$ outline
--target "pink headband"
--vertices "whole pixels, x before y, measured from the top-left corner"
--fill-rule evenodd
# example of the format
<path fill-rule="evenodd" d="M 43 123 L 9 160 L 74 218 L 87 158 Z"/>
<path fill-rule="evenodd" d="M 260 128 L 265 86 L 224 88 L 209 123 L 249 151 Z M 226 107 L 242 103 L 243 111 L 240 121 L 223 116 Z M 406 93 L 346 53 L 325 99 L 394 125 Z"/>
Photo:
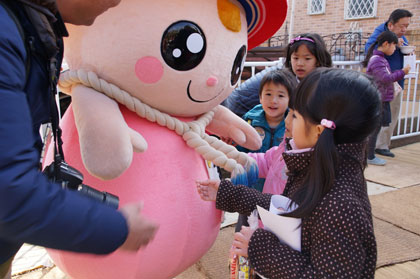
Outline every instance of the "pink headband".
<path fill-rule="evenodd" d="M 323 126 L 329 129 L 330 129 L 334 130 L 336 127 L 335 123 L 333 121 L 325 119 L 322 119 L 320 123 Z"/>
<path fill-rule="evenodd" d="M 313 39 L 305 37 L 298 36 L 296 37 L 292 39 L 291 38 L 290 45 L 291 45 L 298 41 L 301 41 L 302 40 L 311 42 L 315 44 L 315 41 Z"/>

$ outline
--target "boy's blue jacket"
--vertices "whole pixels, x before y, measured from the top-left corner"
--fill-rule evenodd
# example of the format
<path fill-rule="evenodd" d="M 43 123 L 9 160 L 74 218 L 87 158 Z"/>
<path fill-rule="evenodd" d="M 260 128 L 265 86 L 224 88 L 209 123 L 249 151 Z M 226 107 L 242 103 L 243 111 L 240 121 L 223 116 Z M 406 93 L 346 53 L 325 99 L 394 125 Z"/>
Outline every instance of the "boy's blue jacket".
<path fill-rule="evenodd" d="M 27 55 L 24 43 L 16 25 L 4 8 L 0 4 L 0 167 L 0 265 L 16 253 L 22 243 L 26 242 L 47 247 L 82 252 L 102 254 L 114 251 L 125 241 L 128 231 L 125 219 L 120 212 L 68 190 L 64 190 L 57 184 L 51 183 L 38 169 L 40 151 L 39 124 L 49 121 L 49 81 L 46 66 L 48 61 L 41 55 L 31 59 L 30 73 L 27 82 L 25 68 Z M 43 46 L 38 43 L 33 44 L 36 52 L 44 53 Z M 21 25 L 26 31 L 33 27 L 28 20 Z"/>
<path fill-rule="evenodd" d="M 390 56 L 385 56 L 390 65 L 391 71 L 393 71 L 398 70 L 403 68 L 404 58 L 403 59 L 404 55 L 401 52 L 399 48 L 397 47 L 394 53 Z M 368 50 L 371 45 L 375 43 L 378 37 L 381 33 L 385 31 L 389 31 L 388 27 L 387 26 L 387 22 L 385 22 L 377 27 L 367 41 L 365 45 L 365 52 L 366 54 Z M 399 85 L 403 88 L 404 88 L 404 79 L 398 81 Z M 404 36 L 400 37 L 408 44 L 408 39 Z"/>
<path fill-rule="evenodd" d="M 256 129 L 260 136 L 262 136 L 262 147 L 258 150 L 249 150 L 244 148 L 240 146 L 237 146 L 237 149 L 243 152 L 265 152 L 269 149 L 274 146 L 278 146 L 282 142 L 285 130 L 285 126 L 284 119 L 273 131 L 267 122 L 265 117 L 265 113 L 261 104 L 259 104 L 252 109 L 243 116 L 243 119 Z"/>

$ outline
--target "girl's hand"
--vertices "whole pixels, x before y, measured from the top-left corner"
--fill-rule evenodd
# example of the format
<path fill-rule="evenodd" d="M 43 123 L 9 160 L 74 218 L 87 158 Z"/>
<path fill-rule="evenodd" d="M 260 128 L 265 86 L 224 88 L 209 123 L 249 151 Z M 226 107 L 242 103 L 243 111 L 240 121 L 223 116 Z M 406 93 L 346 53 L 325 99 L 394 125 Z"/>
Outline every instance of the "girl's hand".
<path fill-rule="evenodd" d="M 249 227 L 242 226 L 241 231 L 234 234 L 234 239 L 233 244 L 234 248 L 233 253 L 239 256 L 248 257 L 248 248 L 250 239 L 255 230 L 253 230 Z"/>
<path fill-rule="evenodd" d="M 197 189 L 199 194 L 201 198 L 202 199 L 206 201 L 216 201 L 217 192 L 219 188 L 220 184 L 220 180 L 206 180 L 202 181 L 196 181 Z"/>
<path fill-rule="evenodd" d="M 412 66 L 408 65 L 407 66 L 403 68 L 404 73 L 407 74 L 408 74 L 411 69 L 411 67 Z"/>

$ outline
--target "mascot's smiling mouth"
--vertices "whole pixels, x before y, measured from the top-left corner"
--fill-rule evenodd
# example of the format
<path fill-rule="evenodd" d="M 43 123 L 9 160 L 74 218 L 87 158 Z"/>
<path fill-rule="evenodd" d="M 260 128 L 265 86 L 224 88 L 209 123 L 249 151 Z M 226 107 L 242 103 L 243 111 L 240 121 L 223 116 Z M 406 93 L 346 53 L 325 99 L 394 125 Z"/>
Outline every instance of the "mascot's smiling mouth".
<path fill-rule="evenodd" d="M 190 80 L 187 87 L 187 94 L 190 100 L 194 101 L 192 102 L 203 103 L 208 102 L 216 98 L 217 97 L 223 92 L 224 88 L 222 88 L 222 89 L 218 94 L 211 98 L 207 100 L 200 100 L 194 99 L 191 95 L 190 90 L 190 86 L 192 81 Z"/>

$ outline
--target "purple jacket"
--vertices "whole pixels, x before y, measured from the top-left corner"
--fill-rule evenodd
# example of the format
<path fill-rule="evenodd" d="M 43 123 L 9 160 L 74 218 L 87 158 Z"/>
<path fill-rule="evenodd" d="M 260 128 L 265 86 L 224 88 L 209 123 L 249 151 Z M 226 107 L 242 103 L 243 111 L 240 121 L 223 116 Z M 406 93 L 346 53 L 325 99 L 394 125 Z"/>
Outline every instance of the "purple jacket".
<path fill-rule="evenodd" d="M 369 60 L 366 73 L 373 77 L 380 92 L 382 97 L 382 102 L 388 102 L 393 100 L 394 96 L 394 87 L 393 82 L 398 81 L 404 78 L 405 74 L 403 70 L 396 70 L 391 73 L 389 62 L 385 58 L 385 56 L 383 52 L 377 50 L 373 50 L 373 55 Z"/>

